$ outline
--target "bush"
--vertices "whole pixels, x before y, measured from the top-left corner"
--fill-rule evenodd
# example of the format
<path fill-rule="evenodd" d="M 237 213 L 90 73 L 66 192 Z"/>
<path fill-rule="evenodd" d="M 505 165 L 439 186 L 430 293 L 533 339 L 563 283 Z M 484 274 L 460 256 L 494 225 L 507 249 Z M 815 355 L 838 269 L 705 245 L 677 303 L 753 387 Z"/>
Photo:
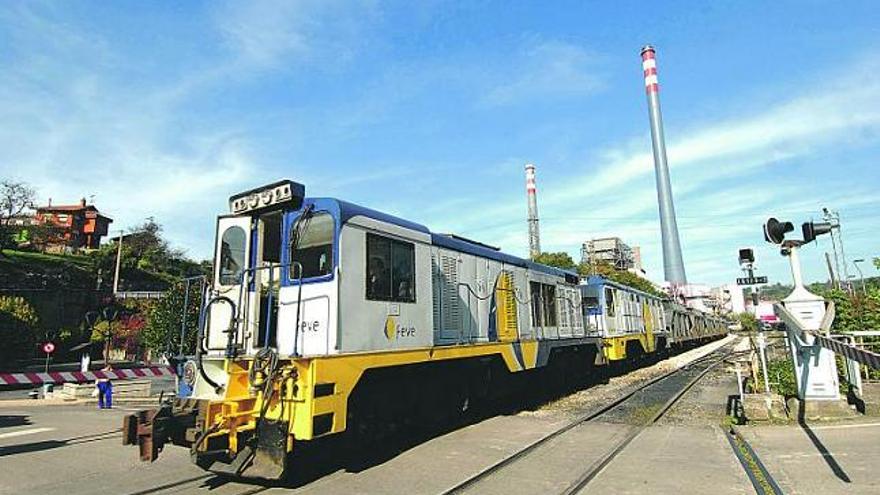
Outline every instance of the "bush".
<path fill-rule="evenodd" d="M 3 344 L 0 348 L 0 367 L 10 366 L 16 360 L 27 359 L 34 356 L 37 339 L 36 333 L 39 320 L 37 313 L 31 305 L 22 297 L 16 297 L 0 296 L 0 340 Z"/>
<path fill-rule="evenodd" d="M 177 283 L 168 290 L 156 304 L 148 310 L 141 334 L 141 341 L 146 347 L 155 351 L 176 354 L 180 343 L 181 318 L 185 316 L 186 322 L 184 341 L 184 353 L 194 353 L 197 334 L 197 325 L 201 299 L 199 291 L 199 284 L 192 284 L 190 288 L 189 302 L 184 313 L 185 289 L 183 283 Z"/>
<path fill-rule="evenodd" d="M 790 356 L 785 354 L 778 356 L 768 357 L 767 370 L 771 391 L 776 393 L 785 397 L 796 397 L 798 394 L 794 367 Z M 758 381 L 755 385 L 756 391 L 763 391 L 764 389 L 762 373 L 759 368 L 758 377 Z"/>

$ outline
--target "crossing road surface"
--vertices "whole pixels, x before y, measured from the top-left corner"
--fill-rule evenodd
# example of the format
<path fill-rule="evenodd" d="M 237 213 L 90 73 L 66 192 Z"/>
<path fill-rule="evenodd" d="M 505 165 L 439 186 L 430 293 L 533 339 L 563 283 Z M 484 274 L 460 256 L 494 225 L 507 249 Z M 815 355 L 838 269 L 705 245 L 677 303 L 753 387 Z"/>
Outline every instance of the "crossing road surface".
<path fill-rule="evenodd" d="M 168 478 L 181 479 L 205 474 L 191 463 L 185 449 L 169 449 L 163 453 L 164 460 L 174 459 L 178 462 L 164 462 L 160 465 L 144 465 L 139 462 L 135 451 L 122 446 L 120 428 L 123 415 L 129 412 L 122 408 L 106 410 L 83 406 L 33 406 L 21 407 L 0 405 L 0 464 L 3 474 L 0 478 L 0 494 L 43 493 L 63 493 L 67 495 L 98 493 L 131 493 L 136 486 L 155 486 L 167 482 Z"/>

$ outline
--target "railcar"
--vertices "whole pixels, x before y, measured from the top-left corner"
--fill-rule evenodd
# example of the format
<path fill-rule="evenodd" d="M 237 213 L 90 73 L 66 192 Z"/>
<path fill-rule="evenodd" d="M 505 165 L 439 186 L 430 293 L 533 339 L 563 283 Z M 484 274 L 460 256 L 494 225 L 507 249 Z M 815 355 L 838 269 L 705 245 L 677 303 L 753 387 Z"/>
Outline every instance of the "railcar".
<path fill-rule="evenodd" d="M 727 328 L 723 318 L 681 305 L 666 297 L 662 298 L 613 281 L 601 276 L 589 276 L 580 287 L 583 316 L 589 334 L 602 338 L 604 358 L 609 362 L 636 360 L 648 354 L 686 348 L 727 334 Z"/>
<path fill-rule="evenodd" d="M 230 197 L 230 213 L 217 218 L 213 283 L 204 299 L 195 359 L 185 364 L 182 378 L 189 393 L 154 409 L 126 417 L 123 430 L 125 443 L 139 445 L 142 460 L 154 460 L 166 443 L 189 446 L 194 462 L 209 471 L 243 477 L 277 479 L 294 466 L 291 454 L 320 439 L 346 433 L 368 435 L 393 419 L 417 423 L 440 421 L 505 392 L 514 378 L 550 368 L 561 375 L 584 373 L 603 358 L 601 337 L 584 326 L 578 275 L 506 254 L 494 247 L 453 235 L 435 233 L 422 225 L 336 199 L 305 197 L 303 185 L 285 180 Z"/>

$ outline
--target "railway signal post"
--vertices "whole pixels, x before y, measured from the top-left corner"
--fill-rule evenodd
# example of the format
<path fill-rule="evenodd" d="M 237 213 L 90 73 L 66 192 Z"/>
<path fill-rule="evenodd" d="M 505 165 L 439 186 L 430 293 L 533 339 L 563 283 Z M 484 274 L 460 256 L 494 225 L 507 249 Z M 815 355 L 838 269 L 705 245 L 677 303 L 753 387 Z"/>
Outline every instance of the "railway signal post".
<path fill-rule="evenodd" d="M 767 241 L 781 246 L 781 254 L 789 259 L 792 274 L 794 289 L 776 308 L 779 317 L 785 322 L 794 366 L 799 398 L 803 400 L 839 400 L 839 381 L 833 352 L 819 346 L 809 332 L 829 329 L 834 317 L 833 311 L 826 311 L 826 301 L 821 297 L 808 291 L 803 283 L 799 253 L 799 248 L 806 242 L 799 240 L 784 240 L 785 234 L 793 230 L 792 222 L 780 222 L 771 217 L 764 226 L 765 237 Z"/>

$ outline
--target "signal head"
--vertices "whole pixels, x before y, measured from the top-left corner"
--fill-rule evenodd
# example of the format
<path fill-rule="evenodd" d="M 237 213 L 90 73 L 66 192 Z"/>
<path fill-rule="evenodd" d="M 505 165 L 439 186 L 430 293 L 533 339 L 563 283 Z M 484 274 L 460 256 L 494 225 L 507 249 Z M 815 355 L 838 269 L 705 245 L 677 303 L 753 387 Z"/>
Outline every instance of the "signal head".
<path fill-rule="evenodd" d="M 738 258 L 740 264 L 754 263 L 755 259 L 753 250 L 750 248 L 743 248 L 738 251 L 739 256 Z"/>
<path fill-rule="evenodd" d="M 793 223 L 785 221 L 780 221 L 772 217 L 767 220 L 764 226 L 764 236 L 766 241 L 775 244 L 781 244 L 784 240 L 785 234 L 794 230 Z"/>
<path fill-rule="evenodd" d="M 817 236 L 826 234 L 831 232 L 833 225 L 828 222 L 806 222 L 802 224 L 802 230 L 804 243 L 812 242 Z"/>

